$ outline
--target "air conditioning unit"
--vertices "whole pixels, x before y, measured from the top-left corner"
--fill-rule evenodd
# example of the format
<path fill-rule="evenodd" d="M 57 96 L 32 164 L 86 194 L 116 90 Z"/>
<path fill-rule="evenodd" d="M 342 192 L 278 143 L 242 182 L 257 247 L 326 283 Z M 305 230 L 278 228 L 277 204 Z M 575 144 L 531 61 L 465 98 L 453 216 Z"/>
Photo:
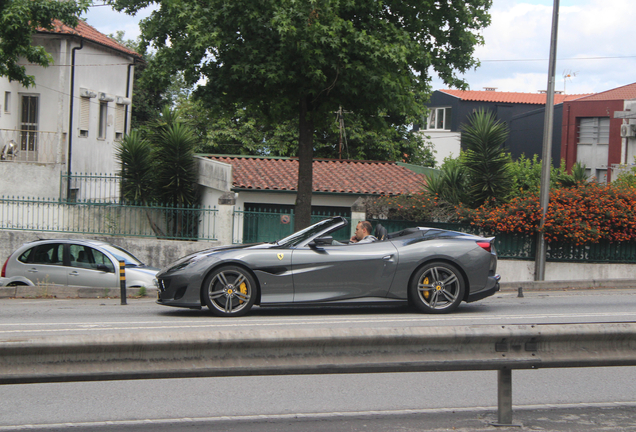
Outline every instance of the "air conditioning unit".
<path fill-rule="evenodd" d="M 97 96 L 98 95 L 94 92 L 88 89 L 84 88 L 80 88 L 80 96 L 82 97 L 89 98 L 93 98 Z"/>
<path fill-rule="evenodd" d="M 636 136 L 636 124 L 622 124 L 621 127 L 621 137 L 632 137 Z"/>
<path fill-rule="evenodd" d="M 122 105 L 131 105 L 131 99 L 120 96 L 117 96 L 116 99 L 116 103 Z"/>
<path fill-rule="evenodd" d="M 112 102 L 115 100 L 114 97 L 104 92 L 99 92 L 98 99 L 101 101 L 108 102 Z"/>

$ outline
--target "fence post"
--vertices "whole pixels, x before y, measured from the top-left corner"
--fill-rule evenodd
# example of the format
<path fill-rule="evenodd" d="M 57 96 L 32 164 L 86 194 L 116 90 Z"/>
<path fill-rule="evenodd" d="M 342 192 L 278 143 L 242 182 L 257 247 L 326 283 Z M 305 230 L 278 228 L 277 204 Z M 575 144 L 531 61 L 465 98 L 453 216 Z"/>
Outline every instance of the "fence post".
<path fill-rule="evenodd" d="M 121 260 L 119 263 L 120 285 L 120 291 L 121 305 L 126 305 L 127 301 L 126 296 L 127 298 L 126 289 L 125 264 L 125 261 Z"/>

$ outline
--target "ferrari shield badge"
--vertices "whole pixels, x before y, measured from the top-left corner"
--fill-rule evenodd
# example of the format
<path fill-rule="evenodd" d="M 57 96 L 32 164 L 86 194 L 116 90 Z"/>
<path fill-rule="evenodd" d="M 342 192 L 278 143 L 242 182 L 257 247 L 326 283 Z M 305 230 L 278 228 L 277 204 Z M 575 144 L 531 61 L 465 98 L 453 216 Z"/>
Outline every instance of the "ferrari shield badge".
<path fill-rule="evenodd" d="M 282 253 L 278 253 L 277 256 L 279 260 L 282 260 L 284 256 L 284 254 Z"/>

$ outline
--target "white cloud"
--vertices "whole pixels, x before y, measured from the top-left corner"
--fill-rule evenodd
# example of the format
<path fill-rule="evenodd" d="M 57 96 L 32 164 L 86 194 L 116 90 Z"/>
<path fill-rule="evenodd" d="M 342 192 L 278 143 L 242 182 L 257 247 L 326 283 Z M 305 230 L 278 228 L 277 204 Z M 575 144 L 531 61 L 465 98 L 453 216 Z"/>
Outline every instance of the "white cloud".
<path fill-rule="evenodd" d="M 567 94 L 598 92 L 636 82 L 636 76 L 632 71 L 636 69 L 636 48 L 629 42 L 636 15 L 636 9 L 633 0 L 581 0 L 577 1 L 560 1 L 556 73 L 556 90 L 564 90 L 563 75 L 567 72 L 576 72 L 576 76 L 565 83 Z M 491 26 L 484 30 L 485 45 L 477 48 L 476 55 L 482 62 L 482 67 L 464 76 L 472 90 L 479 90 L 486 86 L 498 87 L 500 91 L 534 92 L 547 87 L 548 61 L 552 19 L 552 1 L 542 0 L 528 1 L 494 0 L 491 11 L 492 19 Z M 434 80 L 434 89 L 446 87 L 440 80 Z M 631 57 L 631 58 L 607 58 L 607 57 Z"/>
<path fill-rule="evenodd" d="M 576 72 L 576 76 L 564 84 L 568 94 L 598 92 L 636 82 L 636 48 L 631 41 L 636 14 L 635 0 L 560 0 L 556 77 L 556 90 L 564 90 L 563 73 Z M 482 66 L 464 76 L 472 89 L 479 90 L 486 86 L 498 87 L 499 91 L 535 92 L 546 88 L 553 0 L 493 0 L 491 26 L 484 30 L 485 45 L 477 48 L 476 55 L 482 62 Z M 109 7 L 93 7 L 86 16 L 88 23 L 103 33 L 111 34 L 124 29 L 126 38 L 133 39 L 140 34 L 138 24 L 140 19 L 148 16 L 153 9 L 148 8 L 134 17 L 115 12 Z M 439 80 L 433 80 L 433 89 L 447 87 Z M 632 58 L 609 58 L 608 57 L 628 57 Z"/>

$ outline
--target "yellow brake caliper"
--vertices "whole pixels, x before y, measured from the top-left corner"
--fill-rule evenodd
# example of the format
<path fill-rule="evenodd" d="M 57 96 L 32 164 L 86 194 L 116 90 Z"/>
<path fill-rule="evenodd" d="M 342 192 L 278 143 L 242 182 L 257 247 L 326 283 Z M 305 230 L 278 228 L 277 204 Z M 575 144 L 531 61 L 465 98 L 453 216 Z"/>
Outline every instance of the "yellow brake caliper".
<path fill-rule="evenodd" d="M 245 295 L 247 294 L 247 288 L 245 282 L 243 282 L 239 287 L 240 292 Z M 244 301 L 239 299 L 239 303 L 243 303 Z"/>
<path fill-rule="evenodd" d="M 423 292 L 424 298 L 428 299 L 430 294 L 429 291 L 425 291 Z M 423 281 L 424 286 L 429 284 L 429 280 L 427 276 Z"/>

